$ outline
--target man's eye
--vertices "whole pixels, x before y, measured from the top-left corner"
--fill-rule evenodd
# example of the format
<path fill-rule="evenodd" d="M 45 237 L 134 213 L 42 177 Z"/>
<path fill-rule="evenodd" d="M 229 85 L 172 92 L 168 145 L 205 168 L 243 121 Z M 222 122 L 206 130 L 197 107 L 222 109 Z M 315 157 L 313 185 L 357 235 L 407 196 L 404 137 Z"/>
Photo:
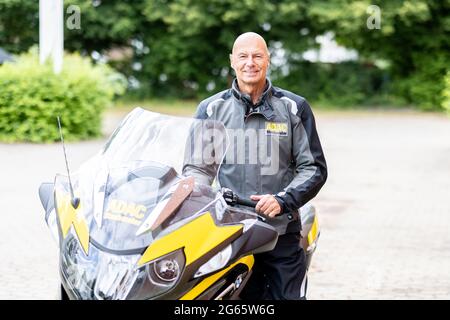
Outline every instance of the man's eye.
<path fill-rule="evenodd" d="M 244 59 L 248 56 L 243 55 L 239 55 L 239 56 L 240 59 Z"/>

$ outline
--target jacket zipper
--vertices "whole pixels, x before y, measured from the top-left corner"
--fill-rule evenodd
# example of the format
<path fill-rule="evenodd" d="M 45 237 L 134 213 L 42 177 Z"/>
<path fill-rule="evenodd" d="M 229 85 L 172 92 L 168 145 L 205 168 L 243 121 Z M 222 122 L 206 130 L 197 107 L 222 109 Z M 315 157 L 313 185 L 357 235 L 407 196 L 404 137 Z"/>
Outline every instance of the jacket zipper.
<path fill-rule="evenodd" d="M 244 116 L 244 126 L 246 126 L 247 120 L 250 116 L 255 115 L 262 115 L 266 121 L 267 120 L 269 119 L 262 113 L 260 112 L 250 112 L 250 113 Z M 260 180 L 257 184 L 259 186 L 259 190 L 256 190 L 257 193 L 261 193 L 261 191 L 262 185 Z M 241 176 L 244 182 L 244 186 L 245 184 L 245 178 L 243 173 L 242 176 Z M 244 149 L 247 150 L 247 148 Z M 245 141 L 244 144 L 245 146 Z M 244 169 L 243 172 L 245 171 Z M 244 190 L 243 191 L 244 193 Z"/>

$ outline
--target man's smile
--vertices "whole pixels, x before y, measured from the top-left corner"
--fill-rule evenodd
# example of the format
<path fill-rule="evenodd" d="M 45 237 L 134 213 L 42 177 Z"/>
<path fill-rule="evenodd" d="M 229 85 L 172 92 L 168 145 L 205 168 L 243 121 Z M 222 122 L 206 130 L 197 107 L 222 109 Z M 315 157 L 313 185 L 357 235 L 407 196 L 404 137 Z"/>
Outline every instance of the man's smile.
<path fill-rule="evenodd" d="M 249 76 L 254 76 L 258 74 L 259 72 L 259 70 L 255 70 L 247 71 L 244 70 L 243 72 L 245 72 L 243 73 Z"/>

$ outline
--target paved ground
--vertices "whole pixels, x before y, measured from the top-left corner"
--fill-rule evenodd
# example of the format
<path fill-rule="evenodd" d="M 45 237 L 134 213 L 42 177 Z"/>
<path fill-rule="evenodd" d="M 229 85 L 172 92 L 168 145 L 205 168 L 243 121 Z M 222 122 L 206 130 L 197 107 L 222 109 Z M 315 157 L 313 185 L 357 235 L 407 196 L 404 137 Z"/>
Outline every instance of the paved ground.
<path fill-rule="evenodd" d="M 309 299 L 450 299 L 450 120 L 442 116 L 417 114 L 410 112 L 393 112 L 329 113 L 316 114 L 319 131 L 329 164 L 329 180 L 314 202 L 320 212 L 322 231 L 319 246 L 314 258 L 309 281 Z M 2 209 L 0 228 L 0 299 L 53 299 L 58 285 L 56 248 L 45 225 L 37 193 L 39 183 L 53 180 L 55 172 L 64 173 L 64 162 L 61 147 L 57 145 L 36 145 L 26 144 L 10 145 L 0 144 L 0 205 Z M 68 144 L 68 153 L 72 170 L 96 152 L 105 141 L 101 139 L 96 141 Z M 110 116 L 105 123 L 105 131 L 110 132 L 118 119 Z"/>
<path fill-rule="evenodd" d="M 318 117 L 318 125 L 329 165 L 329 180 L 315 201 L 323 221 L 323 231 L 310 275 L 309 298 L 314 299 L 450 299 L 450 119 L 429 115 L 419 115 L 405 112 L 388 114 L 376 113 L 361 113 L 349 117 L 345 115 L 324 115 Z"/>

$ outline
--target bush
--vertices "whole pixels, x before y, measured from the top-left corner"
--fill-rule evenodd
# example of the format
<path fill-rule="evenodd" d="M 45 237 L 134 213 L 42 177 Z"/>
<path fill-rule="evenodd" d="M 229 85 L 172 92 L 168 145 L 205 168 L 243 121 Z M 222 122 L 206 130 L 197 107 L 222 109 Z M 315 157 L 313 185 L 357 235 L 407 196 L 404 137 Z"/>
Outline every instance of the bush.
<path fill-rule="evenodd" d="M 0 140 L 8 142 L 20 141 L 39 142 L 49 142 L 59 140 L 59 135 L 56 117 L 60 115 L 63 128 L 64 139 L 69 140 L 77 140 L 100 136 L 101 131 L 101 118 L 102 112 L 111 102 L 115 95 L 123 94 L 126 85 L 124 78 L 105 65 L 93 65 L 88 58 L 83 58 L 76 54 L 65 55 L 63 69 L 61 73 L 57 75 L 53 74 L 51 62 L 40 66 L 36 50 L 31 50 L 29 53 L 19 56 L 14 63 L 7 63 L 0 67 Z"/>
<path fill-rule="evenodd" d="M 445 77 L 449 69 L 448 64 L 448 54 L 443 52 L 428 52 L 425 54 L 417 54 L 413 55 L 414 66 L 414 70 L 406 76 L 401 77 L 397 76 L 395 83 L 395 90 L 397 94 L 405 98 L 409 102 L 417 106 L 421 109 L 427 111 L 442 111 L 443 98 L 443 93 L 445 86 Z"/>
<path fill-rule="evenodd" d="M 445 111 L 450 115 L 450 72 L 448 72 L 445 78 L 445 87 L 443 93 L 443 99 L 442 106 Z"/>

